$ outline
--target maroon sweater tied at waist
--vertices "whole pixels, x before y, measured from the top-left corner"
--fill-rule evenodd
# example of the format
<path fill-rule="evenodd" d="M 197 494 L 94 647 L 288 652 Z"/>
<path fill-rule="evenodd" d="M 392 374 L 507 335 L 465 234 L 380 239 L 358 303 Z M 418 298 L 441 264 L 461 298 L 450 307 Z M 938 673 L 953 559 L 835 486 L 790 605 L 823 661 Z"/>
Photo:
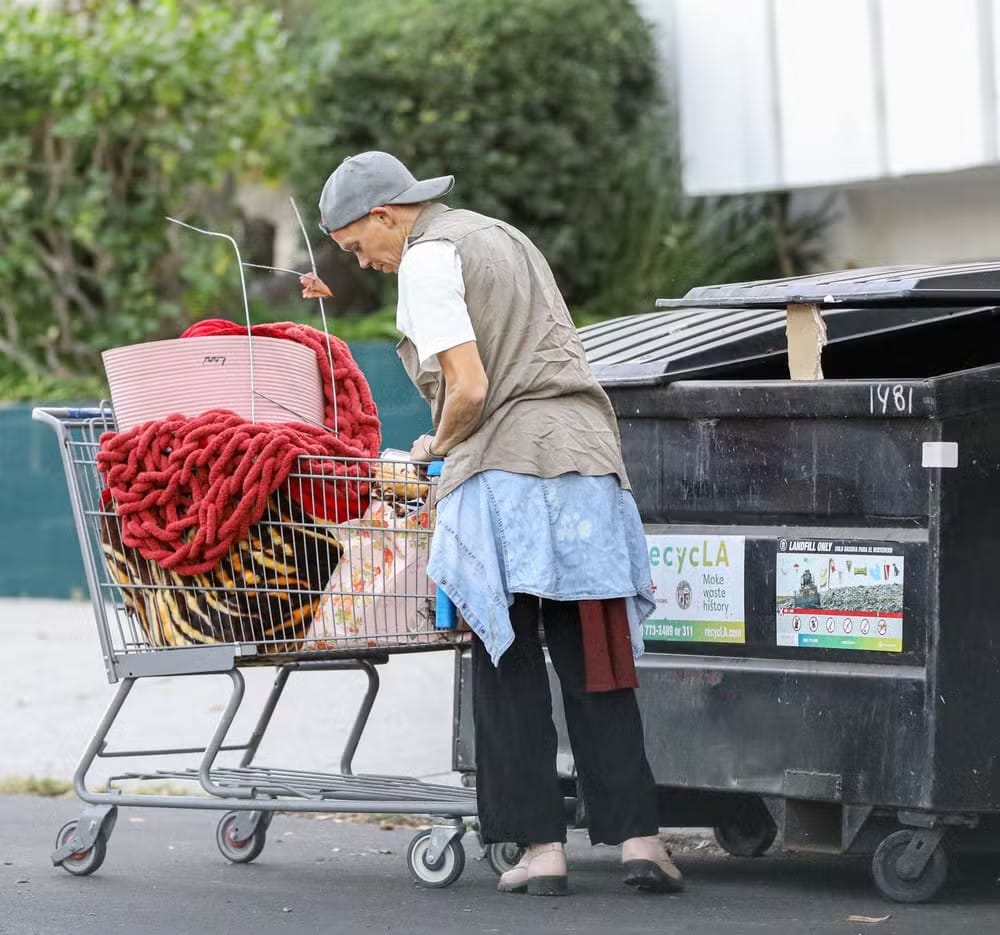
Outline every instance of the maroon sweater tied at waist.
<path fill-rule="evenodd" d="M 631 640 L 625 598 L 578 601 L 585 669 L 586 687 L 587 692 L 603 692 L 634 688 L 638 685 Z"/>

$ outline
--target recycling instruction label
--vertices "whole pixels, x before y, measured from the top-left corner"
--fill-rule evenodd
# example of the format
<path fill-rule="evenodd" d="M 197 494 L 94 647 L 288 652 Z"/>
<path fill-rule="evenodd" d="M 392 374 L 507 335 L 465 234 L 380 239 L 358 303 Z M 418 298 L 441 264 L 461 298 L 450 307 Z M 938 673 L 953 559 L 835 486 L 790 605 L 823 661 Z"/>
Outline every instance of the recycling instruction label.
<path fill-rule="evenodd" d="M 899 543 L 866 542 L 850 540 L 782 539 L 778 542 L 776 578 L 777 645 L 886 652 L 903 652 L 903 631 L 904 558 Z"/>
<path fill-rule="evenodd" d="M 745 536 L 646 535 L 656 609 L 643 625 L 643 636 L 646 641 L 717 643 L 746 643 L 744 591 Z"/>

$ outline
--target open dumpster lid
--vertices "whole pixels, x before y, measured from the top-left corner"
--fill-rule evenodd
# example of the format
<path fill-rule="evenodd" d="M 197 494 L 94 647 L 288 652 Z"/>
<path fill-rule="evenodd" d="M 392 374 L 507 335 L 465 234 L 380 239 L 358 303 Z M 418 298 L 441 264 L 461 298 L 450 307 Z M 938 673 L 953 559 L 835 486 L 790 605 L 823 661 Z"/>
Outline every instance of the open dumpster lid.
<path fill-rule="evenodd" d="M 603 384 L 656 383 L 684 379 L 730 377 L 766 379 L 790 376 L 793 315 L 799 328 L 806 319 L 805 341 L 818 366 L 820 350 L 826 375 L 844 378 L 873 377 L 925 377 L 1000 361 L 1000 262 L 941 266 L 903 266 L 844 271 L 775 280 L 694 288 L 683 299 L 657 301 L 661 310 L 598 323 L 579 329 L 589 362 Z M 803 348 L 802 331 L 795 335 L 797 352 Z"/>
<path fill-rule="evenodd" d="M 725 375 L 788 376 L 783 364 L 787 351 L 785 309 L 708 309 L 696 308 L 643 313 L 586 326 L 579 330 L 589 364 L 600 382 L 607 385 L 705 378 Z M 881 336 L 883 345 L 895 335 L 895 348 L 905 353 L 906 344 L 919 340 L 933 343 L 941 356 L 949 345 L 941 335 L 954 331 L 958 320 L 979 317 L 1000 321 L 1000 311 L 997 307 L 959 308 L 880 309 L 824 308 L 821 313 L 827 329 L 828 356 L 842 347 L 844 358 L 860 363 L 861 345 L 871 346 Z M 922 364 L 910 353 L 915 375 L 935 367 Z M 847 371 L 835 375 L 858 375 Z M 958 369 L 950 362 L 945 369 Z"/>
<path fill-rule="evenodd" d="M 940 266 L 892 266 L 838 271 L 779 279 L 692 288 L 682 299 L 658 299 L 657 308 L 784 308 L 790 304 L 811 304 L 826 307 L 845 305 L 852 307 L 920 306 L 961 307 L 1000 305 L 1000 261 Z"/>

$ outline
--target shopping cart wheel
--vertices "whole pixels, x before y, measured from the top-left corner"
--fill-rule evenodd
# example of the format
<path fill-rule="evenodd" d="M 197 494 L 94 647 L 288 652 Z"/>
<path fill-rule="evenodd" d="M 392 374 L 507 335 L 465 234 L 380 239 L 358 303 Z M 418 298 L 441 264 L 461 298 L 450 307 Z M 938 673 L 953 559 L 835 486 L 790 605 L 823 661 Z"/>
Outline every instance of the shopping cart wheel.
<path fill-rule="evenodd" d="M 777 827 L 765 805 L 758 797 L 742 803 L 721 822 L 713 828 L 715 838 L 719 846 L 729 854 L 737 857 L 752 858 L 760 857 L 770 849 L 777 835 Z"/>
<path fill-rule="evenodd" d="M 83 876 L 93 873 L 101 866 L 105 859 L 107 850 L 107 837 L 102 829 L 91 848 L 81 853 L 72 854 L 61 861 L 59 865 L 68 872 L 74 875 Z M 64 824 L 57 834 L 56 843 L 57 850 L 68 844 L 75 833 L 79 824 L 78 820 L 73 820 Z"/>
<path fill-rule="evenodd" d="M 428 860 L 432 831 L 428 829 L 418 833 L 411 841 L 406 856 L 408 867 L 414 880 L 423 887 L 440 888 L 449 886 L 461 876 L 465 865 L 465 851 L 461 840 L 457 837 L 450 840 L 438 859 L 433 862 Z"/>
<path fill-rule="evenodd" d="M 513 843 L 495 843 L 486 846 L 485 853 L 485 859 L 494 872 L 501 875 L 516 866 L 524 854 L 526 848 Z"/>
<path fill-rule="evenodd" d="M 226 813 L 218 823 L 216 831 L 216 841 L 220 851 L 225 858 L 235 863 L 248 863 L 256 859 L 263 850 L 266 842 L 266 832 L 268 821 L 263 819 L 268 813 L 264 814 L 249 837 L 242 840 L 237 839 L 237 823 L 241 813 L 234 811 Z"/>
<path fill-rule="evenodd" d="M 947 859 L 943 849 L 937 845 L 920 874 L 912 879 L 906 878 L 900 874 L 899 861 L 917 832 L 909 828 L 893 832 L 881 841 L 872 858 L 872 874 L 877 888 L 885 896 L 897 902 L 917 903 L 929 900 L 942 888 L 947 875 Z"/>

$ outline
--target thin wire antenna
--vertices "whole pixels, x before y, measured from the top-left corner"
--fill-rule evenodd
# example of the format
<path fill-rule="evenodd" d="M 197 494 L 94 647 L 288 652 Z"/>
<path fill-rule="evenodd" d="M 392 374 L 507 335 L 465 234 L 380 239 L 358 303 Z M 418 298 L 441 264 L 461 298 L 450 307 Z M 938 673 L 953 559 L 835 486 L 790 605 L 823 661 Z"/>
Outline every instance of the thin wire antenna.
<path fill-rule="evenodd" d="M 337 404 L 337 392 L 335 372 L 330 336 L 322 297 L 319 297 L 319 305 L 324 334 L 325 335 L 331 375 L 334 423 L 333 429 L 335 435 L 339 435 L 339 422 Z M 313 275 L 319 278 L 311 244 L 294 196 L 290 196 L 290 202 L 306 244 Z"/>
<path fill-rule="evenodd" d="M 258 392 L 256 395 L 277 407 L 295 416 L 301 422 L 315 426 L 329 432 L 330 430 L 324 423 L 316 421 L 303 415 L 294 409 L 270 397 L 263 393 Z"/>
<path fill-rule="evenodd" d="M 272 271 L 288 273 L 300 277 L 304 274 L 295 270 L 253 263 L 245 262 L 242 265 L 249 268 L 262 269 Z"/>
<path fill-rule="evenodd" d="M 242 295 L 248 334 L 250 377 L 251 422 L 256 423 L 256 395 L 254 379 L 254 356 L 249 305 L 241 255 L 235 239 L 224 233 L 202 229 L 173 218 L 166 216 L 168 221 L 201 234 L 223 238 L 230 242 L 236 254 L 241 283 Z"/>

